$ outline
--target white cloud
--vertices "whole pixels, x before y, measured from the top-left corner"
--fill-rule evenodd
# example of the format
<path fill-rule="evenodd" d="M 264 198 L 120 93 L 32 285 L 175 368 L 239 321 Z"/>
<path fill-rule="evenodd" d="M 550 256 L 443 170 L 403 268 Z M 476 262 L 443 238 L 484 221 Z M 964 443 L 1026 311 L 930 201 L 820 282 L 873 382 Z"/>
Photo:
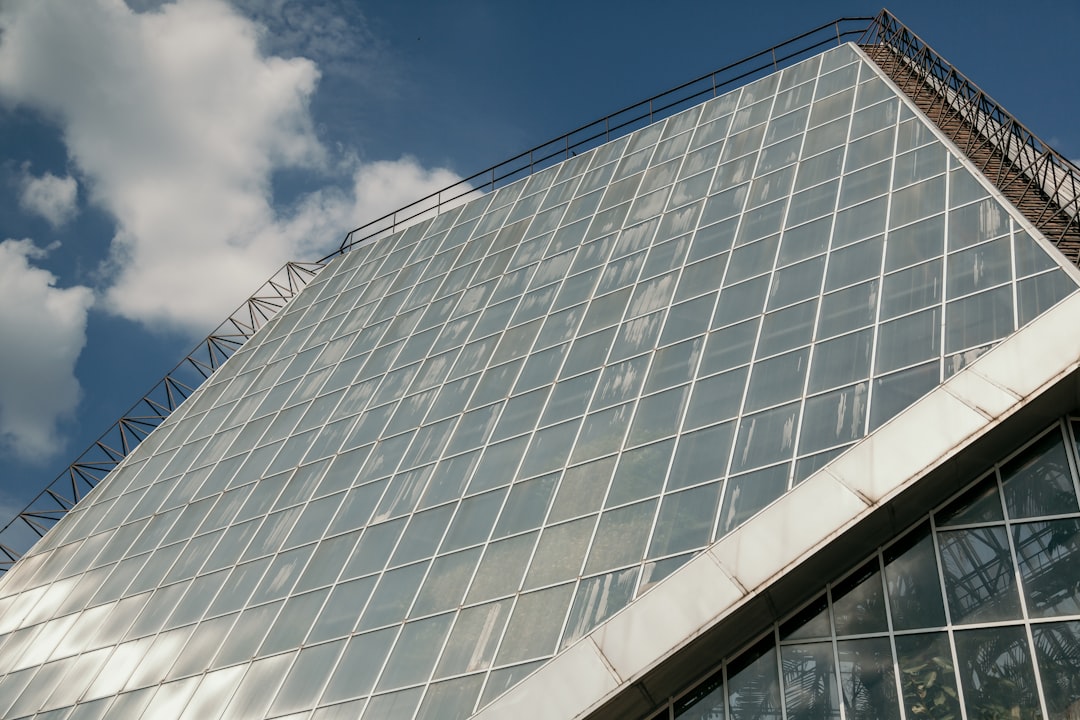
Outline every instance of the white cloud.
<path fill-rule="evenodd" d="M 198 333 L 212 328 L 287 259 L 315 259 L 337 244 L 346 230 L 371 218 L 369 214 L 421 196 L 457 179 L 446 170 L 427 171 L 411 159 L 368 165 L 352 161 L 352 187 L 331 187 L 302 198 L 286 211 L 275 207 L 270 182 L 274 171 L 297 167 L 322 172 L 340 171 L 315 134 L 309 104 L 320 75 L 315 63 L 303 58 L 266 57 L 260 47 L 262 26 L 240 15 L 221 0 L 182 0 L 139 14 L 119 0 L 15 0 L 0 10 L 0 98 L 45 112 L 60 125 L 69 154 L 94 202 L 115 217 L 117 227 L 105 273 L 103 299 L 106 310 L 149 325 L 166 324 Z"/>
<path fill-rule="evenodd" d="M 75 363 L 85 343 L 87 312 L 94 300 L 91 290 L 84 287 L 56 288 L 54 274 L 30 264 L 32 260 L 46 253 L 31 240 L 10 240 L 0 241 L 0 335 L 4 340 L 0 345 L 0 444 L 25 460 L 41 460 L 60 449 L 63 444 L 57 433 L 57 422 L 71 415 L 79 401 L 80 387 L 74 375 Z"/>
<path fill-rule="evenodd" d="M 60 227 L 73 218 L 77 211 L 77 181 L 71 176 L 60 177 L 47 172 L 39 178 L 25 173 L 19 202 L 24 210 L 44 217 L 53 227 Z"/>

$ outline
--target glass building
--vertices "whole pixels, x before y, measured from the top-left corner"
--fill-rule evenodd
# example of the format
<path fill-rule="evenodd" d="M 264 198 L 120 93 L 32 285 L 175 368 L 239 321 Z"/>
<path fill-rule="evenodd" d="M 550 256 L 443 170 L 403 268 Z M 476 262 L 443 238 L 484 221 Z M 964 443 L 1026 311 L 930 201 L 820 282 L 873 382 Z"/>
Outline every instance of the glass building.
<path fill-rule="evenodd" d="M 1052 224 L 960 142 L 953 126 L 934 120 L 874 42 L 837 46 L 338 256 L 0 580 L 0 717 L 84 720 L 103 718 L 633 718 L 1080 718 L 1080 431 L 1078 399 L 1080 272 L 1053 244 L 1076 228 L 1048 238 Z M 939 100 L 958 105 L 946 80 L 922 78 Z"/>

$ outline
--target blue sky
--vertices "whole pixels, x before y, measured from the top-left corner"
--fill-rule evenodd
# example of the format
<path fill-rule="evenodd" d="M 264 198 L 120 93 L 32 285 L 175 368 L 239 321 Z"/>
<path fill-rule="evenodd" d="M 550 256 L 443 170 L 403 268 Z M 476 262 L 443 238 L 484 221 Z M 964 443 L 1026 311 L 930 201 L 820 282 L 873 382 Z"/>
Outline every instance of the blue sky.
<path fill-rule="evenodd" d="M 0 525 L 41 489 L 286 260 L 321 258 L 353 226 L 570 129 L 840 16 L 874 15 L 880 7 L 861 3 L 600 2 L 351 2 L 337 0 L 9 0 L 0 4 L 0 467 Z M 1070 39 L 1080 24 L 1080 3 L 943 2 L 896 3 L 889 9 L 1039 135 L 1070 158 L 1080 158 L 1075 52 Z"/>

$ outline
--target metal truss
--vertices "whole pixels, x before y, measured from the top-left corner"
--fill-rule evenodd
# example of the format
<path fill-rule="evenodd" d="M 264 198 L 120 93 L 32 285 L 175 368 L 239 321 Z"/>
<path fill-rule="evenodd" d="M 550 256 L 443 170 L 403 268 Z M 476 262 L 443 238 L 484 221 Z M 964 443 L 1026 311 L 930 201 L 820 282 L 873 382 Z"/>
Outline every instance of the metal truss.
<path fill-rule="evenodd" d="M 724 92 L 816 54 L 826 47 L 838 45 L 865 35 L 872 17 L 842 17 L 700 77 L 631 105 L 548 141 L 446 187 L 350 231 L 337 251 L 321 260 L 325 261 L 362 243 L 391 234 L 401 227 L 438 214 L 441 210 L 449 208 L 603 144 L 612 139 L 674 114 Z"/>
<path fill-rule="evenodd" d="M 253 335 L 279 312 L 322 269 L 323 263 L 288 262 L 284 266 L 198 345 L 42 491 L 15 517 L 0 530 L 0 574 L 5 573 L 41 537 L 89 492 Z"/>
<path fill-rule="evenodd" d="M 882 10 L 858 42 L 863 48 L 920 108 L 935 122 L 1026 217 L 1074 263 L 1080 261 L 1080 169 L 1044 142 L 886 10 Z"/>

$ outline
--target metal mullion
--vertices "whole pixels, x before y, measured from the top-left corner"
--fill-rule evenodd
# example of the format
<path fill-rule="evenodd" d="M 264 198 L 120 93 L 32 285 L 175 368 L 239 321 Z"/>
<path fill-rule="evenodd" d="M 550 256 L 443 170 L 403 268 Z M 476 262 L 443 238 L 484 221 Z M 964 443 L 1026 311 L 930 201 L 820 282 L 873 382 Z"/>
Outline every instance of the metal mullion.
<path fill-rule="evenodd" d="M 939 589 L 943 603 L 943 608 L 945 615 L 946 625 L 944 629 L 950 646 L 950 658 L 954 671 L 957 689 L 957 698 L 962 717 L 967 720 L 966 705 L 964 698 L 963 681 L 959 674 L 959 666 L 954 637 L 954 626 L 951 616 L 951 609 L 949 603 L 949 597 L 945 586 L 943 562 L 936 523 L 936 513 L 932 512 L 929 517 L 930 534 L 934 550 L 934 558 L 937 566 Z"/>
<path fill-rule="evenodd" d="M 1007 513 L 1007 508 L 1003 508 L 1005 512 L 1005 532 L 1010 553 L 1010 559 L 1021 610 L 1021 620 L 1028 647 L 1028 659 L 1034 676 L 1036 689 L 1042 718 L 1050 717 L 1046 706 L 1045 695 L 1035 656 L 1035 646 L 1026 596 L 1019 567 L 1019 558 L 1015 544 L 1012 529 L 1014 522 Z M 999 471 L 995 472 L 1000 486 L 999 496 L 1004 506 L 1003 482 Z M 1061 419 L 1058 423 L 1060 437 Z M 1072 474 L 1071 460 L 1069 460 L 1070 466 L 1069 470 Z"/>
<path fill-rule="evenodd" d="M 540 538 L 550 525 L 547 523 L 555 500 L 562 485 L 562 481 L 565 476 L 566 469 L 572 462 L 570 454 L 569 454 L 558 479 L 552 493 L 552 501 L 547 510 L 541 525 L 537 531 L 537 536 L 521 574 L 521 578 L 516 589 L 511 597 L 511 605 L 507 612 L 507 619 L 494 650 L 492 656 L 492 667 L 494 664 L 494 659 L 502 645 L 504 635 L 509 625 L 513 612 L 516 608 L 518 599 L 520 598 L 527 574 L 527 570 L 531 568 L 532 563 L 539 546 Z M 491 539 L 497 522 L 493 524 L 488 541 L 483 546 L 482 554 L 466 585 L 465 590 L 466 595 L 471 588 L 480 566 L 487 554 L 487 551 L 491 544 Z M 580 422 L 575 434 L 573 442 L 571 446 L 571 452 L 576 445 L 582 429 L 584 425 L 584 419 L 588 414 L 587 407 L 580 419 Z M 561 360 L 555 375 L 556 379 L 551 385 L 552 389 L 557 385 L 559 373 L 560 373 L 570 355 L 570 348 Z M 492 668 L 490 666 L 485 673 L 485 676 L 478 699 L 482 696 L 487 684 L 490 674 Z M 553 392 L 550 392 L 545 402 L 545 409 L 550 402 Z M 579 338 L 577 334 L 568 342 L 572 346 Z M 563 279 L 559 281 L 560 287 L 564 284 L 569 275 L 564 275 Z M 505 503 L 509 496 L 509 491 L 500 508 L 500 515 Z M 607 258 L 610 258 L 610 253 L 614 252 L 614 245 L 609 249 Z M 610 187 L 610 183 L 604 187 L 604 192 L 605 196 Z M 583 564 L 588 558 L 588 547 L 582 562 Z M 596 526 L 593 530 L 594 533 L 599 524 L 599 514 L 597 515 Z M 542 420 L 543 410 L 540 417 L 537 421 L 537 428 Z M 573 600 L 571 597 L 571 603 L 567 610 L 568 614 L 572 608 Z M 565 629 L 560 627 L 560 640 Z M 595 218 L 595 212 L 589 222 L 590 226 Z M 623 153 L 620 158 L 625 155 L 626 149 L 624 146 Z M 618 162 L 619 158 L 615 158 L 612 162 Z M 591 298 L 585 305 L 591 303 L 593 298 Z M 469 393 L 471 398 L 476 389 L 474 388 L 473 393 Z M 570 273 L 570 268 L 568 268 L 566 273 Z M 520 535 L 524 535 L 528 533 L 520 533 Z M 595 386 L 592 391 L 595 392 Z M 591 537 L 590 539 L 590 548 L 591 546 Z M 565 617 L 563 623 L 565 626 Z M 614 478 L 614 471 L 612 476 Z"/>
<path fill-rule="evenodd" d="M 615 456 L 616 460 L 610 477 L 608 481 L 601 506 L 597 514 L 597 519 L 591 533 L 583 556 L 579 568 L 577 578 L 574 580 L 575 584 L 574 594 L 572 595 L 570 604 L 567 609 L 567 613 L 563 620 L 563 624 L 560 630 L 559 639 L 561 640 L 566 630 L 566 624 L 569 618 L 569 614 L 572 610 L 575 599 L 590 556 L 594 546 L 597 535 L 599 531 L 601 520 L 606 510 L 605 506 L 608 498 L 609 497 L 625 451 L 625 443 L 628 441 L 629 433 L 633 425 L 644 389 L 644 381 L 643 379 L 642 389 L 633 401 L 633 406 L 630 411 L 630 417 L 627 422 L 626 430 L 620 441 L 620 450 L 616 452 Z M 593 387 L 593 396 L 590 400 L 590 405 L 587 409 L 578 428 L 572 449 L 576 448 L 578 440 L 581 432 L 584 427 L 584 421 L 588 416 L 592 401 L 596 396 L 596 386 Z M 662 141 L 663 128 L 656 142 L 651 146 L 650 159 L 645 170 L 641 172 L 643 176 L 650 169 L 652 161 L 656 154 L 657 149 Z M 653 360 L 656 354 L 655 350 L 648 352 L 648 359 L 646 363 L 645 373 L 646 379 L 651 369 Z M 646 546 L 642 552 L 642 557 L 637 560 L 638 572 L 638 582 L 635 583 L 635 592 L 641 576 L 641 565 L 647 552 L 648 547 L 646 542 Z M 620 321 L 615 325 L 620 328 L 624 322 L 626 322 L 625 316 L 629 311 L 630 299 L 632 301 L 633 291 L 627 302 L 627 306 L 623 311 Z M 614 341 L 613 339 L 612 348 L 608 349 L 601 367 L 601 373 L 609 366 L 608 361 L 610 357 L 610 353 L 614 346 Z M 634 282 L 630 287 L 637 287 L 638 281 L 644 268 L 644 262 L 639 270 Z M 656 508 L 654 511 L 654 522 L 659 510 L 660 503 L 658 499 Z M 535 553 L 539 546 L 539 540 L 534 548 L 533 557 Z M 617 245 L 613 243 L 611 253 L 615 252 Z M 655 233 L 650 244 L 650 250 L 655 240 Z M 633 203 L 639 196 L 637 195 L 631 201 L 631 209 Z M 663 311 L 667 313 L 671 305 L 669 300 L 668 309 Z M 624 228 L 618 232 L 620 234 L 626 230 Z M 530 561 L 530 569 L 533 558 L 531 556 Z M 664 213 L 662 212 L 658 217 L 663 217 Z M 665 120 L 665 128 L 668 121 Z M 661 333 L 663 329 L 663 325 L 661 325 Z M 566 357 L 569 358 L 569 350 Z M 665 315 L 665 325 L 666 323 L 666 313 Z M 685 160 L 685 151 L 683 157 Z M 629 148 L 629 141 L 627 145 Z M 570 459 L 568 456 L 568 463 Z"/>
<path fill-rule="evenodd" d="M 773 646 L 775 649 L 776 665 L 780 699 L 781 720 L 788 720 L 786 690 L 786 685 L 783 668 L 782 651 L 779 633 L 779 622 L 773 622 L 770 635 L 771 634 L 773 638 Z"/>
<path fill-rule="evenodd" d="M 859 84 L 857 72 L 852 99 L 852 110 L 848 117 L 848 125 L 841 166 L 841 172 L 834 201 L 830 226 L 829 246 L 824 255 L 824 264 L 817 299 L 810 342 L 808 346 L 807 367 L 799 400 L 799 419 L 793 444 L 792 454 L 793 456 L 792 465 L 788 475 L 788 488 L 790 489 L 795 485 L 796 468 L 808 394 L 812 367 L 815 359 L 815 349 L 818 345 L 817 334 L 820 324 L 821 312 L 830 262 L 833 253 L 832 242 L 834 238 L 835 222 L 839 208 L 842 187 L 845 176 L 843 171 L 851 141 L 852 128 L 854 115 L 857 111 L 855 107 Z M 799 155 L 801 159 L 805 144 L 805 140 L 809 130 L 804 128 L 800 145 Z M 789 204 L 784 214 L 786 226 L 787 215 L 790 208 L 790 195 Z M 895 139 L 897 134 L 894 130 L 894 146 L 893 157 L 895 157 Z M 890 158 L 890 171 L 894 162 Z M 867 403 L 867 413 L 869 416 L 869 403 Z M 807 121 L 809 125 L 809 112 Z M 777 259 L 779 262 L 779 249 Z"/>
<path fill-rule="evenodd" d="M 705 349 L 708 340 L 712 314 L 710 314 L 709 319 L 705 326 L 704 334 L 700 336 L 702 340 L 702 348 L 694 364 L 694 368 L 686 385 L 690 390 L 686 400 L 685 406 L 681 411 L 676 425 L 674 429 L 674 442 L 671 454 L 668 461 L 665 472 L 665 477 L 657 497 L 657 503 L 646 539 L 645 547 L 643 549 L 643 556 L 640 562 L 641 566 L 634 595 L 636 596 L 644 571 L 644 563 L 648 562 L 649 552 L 649 547 L 655 534 L 660 515 L 661 508 L 671 479 L 671 469 L 674 465 L 675 457 L 678 451 L 683 433 L 683 424 L 691 402 L 693 397 L 693 391 L 696 386 L 696 380 Z M 677 276 L 675 280 L 671 298 L 668 302 L 666 307 L 661 311 L 665 313 L 664 324 L 666 324 L 667 315 L 670 311 L 671 307 L 675 304 L 675 294 L 684 271 L 686 267 L 693 236 L 697 233 L 700 228 L 701 220 L 704 213 L 704 204 L 708 194 L 699 201 L 702 202 L 702 210 L 694 224 L 694 228 L 686 235 L 692 239 L 687 248 L 687 253 L 676 270 Z M 678 178 L 686 161 L 687 156 L 692 152 L 689 148 L 689 142 L 687 148 L 683 154 L 680 163 L 680 168 L 675 177 Z M 635 406 L 633 416 L 631 420 L 631 425 L 636 416 L 641 400 L 645 393 L 643 381 L 642 389 L 636 401 L 639 404 Z M 714 525 L 719 511 L 719 503 L 709 524 L 710 530 L 709 537 L 706 544 L 711 540 L 712 536 L 711 529 Z M 646 371 L 646 381 L 656 355 L 656 349 L 650 353 L 650 357 Z M 701 117 L 702 113 L 699 113 L 698 120 L 698 124 L 693 128 L 694 135 L 701 126 Z M 715 177 L 716 166 L 711 171 Z M 715 299 L 712 312 L 715 313 Z M 677 179 L 672 187 L 679 181 Z M 663 323 L 661 326 L 661 333 L 663 328 Z M 692 142 L 693 136 L 690 137 Z M 642 271 L 644 273 L 644 265 Z"/>
<path fill-rule="evenodd" d="M 836 628 L 834 611 L 833 594 L 835 583 L 827 583 L 826 588 L 826 611 L 828 618 L 830 633 L 829 642 L 835 675 L 835 688 L 837 693 L 838 707 L 840 720 L 846 720 L 846 712 L 844 700 L 844 693 L 838 648 L 838 636 Z"/>
<path fill-rule="evenodd" d="M 711 541 L 715 542 L 719 537 L 719 520 L 722 509 L 727 498 L 732 470 L 738 443 L 739 431 L 746 413 L 744 408 L 747 398 L 752 374 L 753 366 L 756 362 L 768 299 L 767 291 L 762 307 L 758 315 L 758 326 L 756 330 L 754 344 L 746 379 L 740 401 L 738 413 L 732 420 L 733 426 L 731 446 L 724 461 L 723 483 L 721 489 L 716 519 L 712 530 Z M 725 265 L 720 291 L 716 299 L 713 312 L 719 307 L 720 300 L 731 264 L 731 260 L 737 248 L 738 234 L 742 227 L 744 222 L 750 197 L 753 181 L 757 176 L 757 167 L 760 162 L 765 133 L 763 131 L 761 144 L 756 151 L 755 168 L 747 185 L 746 199 L 744 198 L 733 235 L 732 245 L 729 251 L 728 261 Z M 771 98 L 769 117 L 764 123 L 766 133 L 768 123 L 771 119 L 778 91 L 775 91 Z M 779 256 L 779 242 L 770 273 L 770 279 L 775 272 Z M 733 136 L 729 125 L 728 135 L 725 139 L 725 144 Z M 739 109 L 737 106 L 732 115 L 732 125 Z M 815 90 L 817 77 L 820 77 L 820 65 L 815 80 Z M 718 162 L 717 172 L 722 163 Z M 787 201 L 790 205 L 790 194 Z M 739 158 L 731 158 L 735 160 Z"/>
<path fill-rule="evenodd" d="M 889 190 L 885 196 L 887 200 L 886 205 L 885 229 L 882 244 L 882 255 L 876 279 L 878 285 L 878 298 L 871 330 L 871 340 L 869 364 L 869 375 L 867 380 L 866 413 L 862 432 L 863 438 L 870 433 L 873 402 L 878 343 L 882 318 L 882 304 L 880 295 L 883 288 L 890 231 L 892 199 L 894 195 L 895 167 L 899 137 L 900 114 L 898 110 L 893 140 L 892 161 L 893 166 L 890 173 Z M 880 74 L 877 69 L 877 65 L 867 58 L 861 49 L 857 49 L 860 60 L 880 79 Z M 853 96 L 853 107 L 849 122 L 848 138 L 850 138 L 851 128 L 855 111 L 854 106 L 855 99 Z M 850 145 L 850 141 L 844 145 L 844 167 L 847 163 L 847 158 Z M 894 94 L 900 94 L 893 85 L 888 85 Z M 873 282 L 876 278 L 871 277 L 862 282 Z M 838 186 L 837 208 L 839 205 L 840 190 Z"/>

